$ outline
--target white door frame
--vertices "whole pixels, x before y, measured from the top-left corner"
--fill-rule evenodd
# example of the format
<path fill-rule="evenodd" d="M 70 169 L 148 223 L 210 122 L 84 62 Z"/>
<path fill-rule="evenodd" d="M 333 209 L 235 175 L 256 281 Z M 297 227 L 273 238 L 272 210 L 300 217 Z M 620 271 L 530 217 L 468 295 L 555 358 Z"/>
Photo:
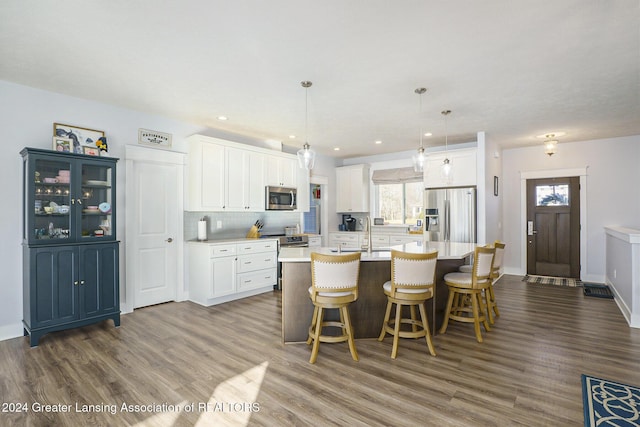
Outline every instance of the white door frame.
<path fill-rule="evenodd" d="M 527 271 L 527 239 L 524 235 L 527 225 L 527 195 L 526 180 L 531 179 L 556 178 L 565 177 L 573 177 L 578 176 L 580 181 L 580 279 L 585 281 L 588 261 L 587 254 L 587 171 L 587 167 L 583 168 L 529 171 L 521 172 L 521 227 L 520 225 L 521 247 L 520 274 L 525 275 Z"/>
<path fill-rule="evenodd" d="M 177 247 L 176 268 L 177 281 L 176 286 L 176 301 L 183 301 L 187 299 L 188 294 L 184 289 L 184 222 L 183 218 L 184 206 L 184 173 L 187 156 L 183 153 L 131 145 L 125 145 L 125 163 L 126 167 L 125 184 L 125 261 L 125 296 L 121 295 L 121 308 L 124 313 L 132 312 L 135 305 L 134 297 L 135 293 L 132 269 L 127 268 L 131 260 L 130 254 L 132 254 L 135 242 L 126 238 L 126 229 L 131 229 L 137 218 L 135 218 L 136 212 L 133 208 L 129 209 L 126 207 L 132 207 L 136 205 L 132 199 L 135 195 L 135 185 L 134 180 L 129 178 L 134 176 L 135 161 L 142 161 L 146 163 L 159 163 L 176 165 L 178 169 L 177 193 L 175 202 L 178 209 L 178 221 L 177 228 L 178 232 L 176 240 Z"/>
<path fill-rule="evenodd" d="M 309 184 L 321 185 L 321 230 L 322 246 L 328 245 L 328 202 L 327 204 L 328 196 L 327 192 L 328 190 L 328 177 L 319 175 L 311 175 L 310 177 Z"/>

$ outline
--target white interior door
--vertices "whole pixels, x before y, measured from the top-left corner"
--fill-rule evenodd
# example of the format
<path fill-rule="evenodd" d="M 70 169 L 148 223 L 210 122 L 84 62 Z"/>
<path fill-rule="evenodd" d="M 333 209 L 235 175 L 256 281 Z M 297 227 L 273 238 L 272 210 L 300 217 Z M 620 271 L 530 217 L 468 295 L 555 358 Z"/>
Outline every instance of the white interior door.
<path fill-rule="evenodd" d="M 180 277 L 182 251 L 182 194 L 181 190 L 183 169 L 181 165 L 138 158 L 129 164 L 127 180 L 127 289 L 133 293 L 132 309 L 179 299 L 178 289 L 181 282 Z"/>

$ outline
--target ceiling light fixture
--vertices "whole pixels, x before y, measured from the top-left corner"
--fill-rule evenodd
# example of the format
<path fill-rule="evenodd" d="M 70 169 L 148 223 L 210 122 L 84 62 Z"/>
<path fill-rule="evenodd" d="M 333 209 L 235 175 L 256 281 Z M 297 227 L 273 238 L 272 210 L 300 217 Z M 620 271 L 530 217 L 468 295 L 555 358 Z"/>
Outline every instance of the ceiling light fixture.
<path fill-rule="evenodd" d="M 452 165 L 448 157 L 448 140 L 447 121 L 447 117 L 451 112 L 451 110 L 445 110 L 440 113 L 444 116 L 445 130 L 445 158 L 442 165 L 442 173 L 446 179 L 449 179 L 451 175 L 451 169 Z"/>
<path fill-rule="evenodd" d="M 558 135 L 551 133 L 545 135 L 546 141 L 544 142 L 545 150 L 545 154 L 551 156 L 556 153 L 557 145 L 558 142 L 559 141 L 552 139 Z"/>
<path fill-rule="evenodd" d="M 426 159 L 425 151 L 423 145 L 423 131 L 420 125 L 420 144 L 416 154 L 412 156 L 413 166 L 415 172 L 423 172 L 424 168 L 424 164 Z M 419 118 L 419 122 L 422 123 L 422 95 L 428 90 L 423 87 L 421 88 L 417 88 L 414 92 L 419 95 L 420 99 Z"/>
<path fill-rule="evenodd" d="M 312 170 L 315 162 L 315 157 L 316 155 L 314 151 L 310 149 L 310 144 L 309 146 L 307 137 L 308 131 L 308 88 L 313 85 L 311 81 L 302 81 L 301 84 L 304 89 L 305 87 L 305 142 L 302 149 L 298 150 L 297 155 L 298 160 L 300 168 L 303 168 L 308 170 Z"/>

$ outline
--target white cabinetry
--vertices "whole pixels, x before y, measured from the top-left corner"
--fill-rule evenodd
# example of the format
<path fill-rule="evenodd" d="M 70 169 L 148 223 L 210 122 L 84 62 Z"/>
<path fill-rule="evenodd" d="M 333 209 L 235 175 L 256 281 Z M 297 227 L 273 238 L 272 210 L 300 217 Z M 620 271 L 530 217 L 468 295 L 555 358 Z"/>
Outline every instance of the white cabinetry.
<path fill-rule="evenodd" d="M 265 171 L 265 185 L 288 187 L 296 188 L 298 185 L 297 168 L 297 162 L 296 158 L 280 155 L 267 155 L 265 159 L 266 166 Z"/>
<path fill-rule="evenodd" d="M 226 179 L 226 204 L 225 210 L 234 211 L 263 211 L 265 206 L 264 199 L 264 156 L 256 152 L 236 148 L 226 147 L 226 162 L 227 166 Z"/>
<path fill-rule="evenodd" d="M 308 173 L 299 169 L 294 155 L 200 135 L 194 135 L 188 138 L 189 144 L 188 167 L 189 175 L 188 184 L 187 211 L 226 211 L 233 212 L 264 211 L 265 207 L 264 197 L 266 185 L 271 185 L 298 188 L 298 211 L 309 211 L 309 182 Z"/>
<path fill-rule="evenodd" d="M 308 243 L 309 247 L 321 247 L 322 245 L 322 241 L 321 236 L 308 236 Z"/>
<path fill-rule="evenodd" d="M 382 248 L 409 243 L 422 241 L 422 234 L 394 233 L 385 234 L 373 231 L 372 236 L 373 248 Z M 329 234 L 329 247 L 335 247 L 339 246 L 352 248 L 361 247 L 365 244 L 367 237 L 366 232 L 333 232 Z"/>
<path fill-rule="evenodd" d="M 370 207 L 369 204 L 369 165 L 361 164 L 336 168 L 336 187 L 337 191 L 336 212 L 369 212 Z"/>
<path fill-rule="evenodd" d="M 426 188 L 456 187 L 477 185 L 477 178 L 476 173 L 477 169 L 476 158 L 476 148 L 469 149 L 451 150 L 446 153 L 442 152 L 430 154 L 427 159 L 424 170 L 424 182 Z M 450 159 L 451 169 L 451 175 L 449 179 L 445 178 L 442 172 L 442 165 L 445 158 Z"/>
<path fill-rule="evenodd" d="M 343 233 L 329 233 L 329 246 L 334 247 L 340 246 L 354 248 L 359 247 L 359 233 L 351 232 L 347 232 Z"/>
<path fill-rule="evenodd" d="M 202 305 L 208 306 L 265 292 L 272 290 L 277 281 L 277 240 L 262 240 L 218 243 L 189 242 L 189 299 Z"/>
<path fill-rule="evenodd" d="M 372 248 L 384 248 L 389 247 L 390 243 L 390 236 L 388 235 L 372 234 L 371 236 L 372 244 Z M 360 235 L 359 244 L 360 247 L 363 247 L 367 242 L 368 237 L 366 232 Z"/>

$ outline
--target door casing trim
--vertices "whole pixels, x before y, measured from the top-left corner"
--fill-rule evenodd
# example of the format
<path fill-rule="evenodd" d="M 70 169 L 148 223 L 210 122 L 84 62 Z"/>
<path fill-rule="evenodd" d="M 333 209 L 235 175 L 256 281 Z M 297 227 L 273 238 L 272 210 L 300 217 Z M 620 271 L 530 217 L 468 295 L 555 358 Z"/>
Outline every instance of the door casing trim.
<path fill-rule="evenodd" d="M 578 176 L 580 184 L 580 279 L 586 278 L 587 265 L 588 261 L 587 256 L 587 246 L 586 242 L 587 228 L 587 174 L 588 166 L 583 168 L 558 169 L 548 170 L 526 171 L 520 171 L 521 181 L 521 198 L 520 202 L 521 210 L 520 227 L 521 233 L 525 232 L 527 219 L 527 194 L 526 183 L 528 179 L 560 178 L 561 177 L 573 177 Z M 519 274 L 525 275 L 527 270 L 527 241 L 526 236 L 522 233 L 521 237 L 520 270 Z"/>
<path fill-rule="evenodd" d="M 133 275 L 127 264 L 128 254 L 133 252 L 135 243 L 126 238 L 126 230 L 134 220 L 134 209 L 126 209 L 127 205 L 134 204 L 131 198 L 135 195 L 133 177 L 134 164 L 137 160 L 149 163 L 160 163 L 176 165 L 178 169 L 177 195 L 176 200 L 178 215 L 177 233 L 176 244 L 177 244 L 176 271 L 177 280 L 176 289 L 176 301 L 183 301 L 188 299 L 188 293 L 184 289 L 184 246 L 183 235 L 184 223 L 183 219 L 184 205 L 184 178 L 186 159 L 185 153 L 131 145 L 125 145 L 125 209 L 126 213 L 125 222 L 125 237 L 124 241 L 125 247 L 125 271 L 124 302 L 121 294 L 121 309 L 123 313 L 131 313 L 135 306 L 134 297 L 135 293 Z"/>

